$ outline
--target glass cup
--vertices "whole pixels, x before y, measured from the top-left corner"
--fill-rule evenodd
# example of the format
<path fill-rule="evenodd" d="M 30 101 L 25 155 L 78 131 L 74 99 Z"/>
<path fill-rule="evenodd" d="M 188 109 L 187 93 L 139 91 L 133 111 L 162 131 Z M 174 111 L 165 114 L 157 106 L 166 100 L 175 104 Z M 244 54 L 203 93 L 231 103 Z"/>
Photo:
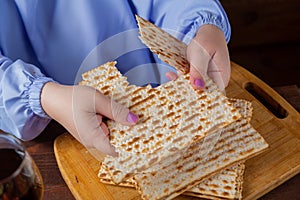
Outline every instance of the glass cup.
<path fill-rule="evenodd" d="M 10 134 L 0 132 L 0 158 L 1 162 L 0 167 L 0 200 L 39 200 L 43 198 L 43 192 L 44 190 L 42 178 L 38 169 L 35 163 L 27 151 L 25 147 L 21 141 L 14 136 Z"/>

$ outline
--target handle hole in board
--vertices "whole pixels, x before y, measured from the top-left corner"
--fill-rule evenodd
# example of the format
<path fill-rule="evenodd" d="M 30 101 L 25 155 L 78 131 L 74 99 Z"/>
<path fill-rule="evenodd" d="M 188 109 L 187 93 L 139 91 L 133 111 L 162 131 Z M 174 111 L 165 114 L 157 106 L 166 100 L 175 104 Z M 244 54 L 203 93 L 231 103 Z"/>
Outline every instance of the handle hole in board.
<path fill-rule="evenodd" d="M 251 82 L 245 84 L 244 88 L 251 94 L 266 107 L 269 111 L 273 113 L 273 115 L 280 119 L 283 119 L 287 117 L 288 116 L 288 112 L 276 101 L 262 89 L 257 85 Z"/>

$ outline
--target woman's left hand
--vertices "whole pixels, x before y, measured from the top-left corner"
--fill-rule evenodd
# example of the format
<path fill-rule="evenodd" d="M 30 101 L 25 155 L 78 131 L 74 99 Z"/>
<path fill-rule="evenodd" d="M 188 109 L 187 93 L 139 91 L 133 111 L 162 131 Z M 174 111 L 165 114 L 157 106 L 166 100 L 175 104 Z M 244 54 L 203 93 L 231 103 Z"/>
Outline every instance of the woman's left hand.
<path fill-rule="evenodd" d="M 227 45 L 224 34 L 219 28 L 213 25 L 203 25 L 198 31 L 195 37 L 190 43 L 187 48 L 187 58 L 190 64 L 190 81 L 193 87 L 197 89 L 204 89 L 205 85 L 205 81 L 204 77 L 208 75 L 213 81 L 217 84 L 221 91 L 224 91 L 229 82 L 231 70 L 230 64 L 230 60 Z M 176 74 L 169 72 L 165 75 L 171 80 L 176 78 Z"/>

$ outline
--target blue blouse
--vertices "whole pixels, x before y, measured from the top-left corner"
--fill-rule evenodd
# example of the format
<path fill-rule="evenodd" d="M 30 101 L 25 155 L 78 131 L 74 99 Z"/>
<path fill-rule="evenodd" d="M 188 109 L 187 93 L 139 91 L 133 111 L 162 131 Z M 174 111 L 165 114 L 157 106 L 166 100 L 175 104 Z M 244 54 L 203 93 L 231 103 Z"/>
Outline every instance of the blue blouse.
<path fill-rule="evenodd" d="M 1 0 L 0 5 L 0 129 L 11 133 L 24 140 L 29 140 L 39 135 L 51 120 L 43 110 L 40 103 L 40 95 L 43 85 L 50 81 L 56 81 L 63 84 L 75 84 L 81 79 L 80 74 L 105 62 L 116 60 L 118 69 L 128 77 L 130 83 L 141 85 L 149 83 L 156 85 L 165 82 L 164 73 L 174 69 L 158 60 L 139 40 L 135 13 L 169 32 L 179 39 L 188 44 L 202 24 L 212 24 L 220 28 L 224 33 L 227 42 L 229 41 L 231 30 L 226 14 L 218 0 L 108 0 L 79 0 L 75 2 L 70 0 L 53 0 L 49 1 L 29 0 Z"/>

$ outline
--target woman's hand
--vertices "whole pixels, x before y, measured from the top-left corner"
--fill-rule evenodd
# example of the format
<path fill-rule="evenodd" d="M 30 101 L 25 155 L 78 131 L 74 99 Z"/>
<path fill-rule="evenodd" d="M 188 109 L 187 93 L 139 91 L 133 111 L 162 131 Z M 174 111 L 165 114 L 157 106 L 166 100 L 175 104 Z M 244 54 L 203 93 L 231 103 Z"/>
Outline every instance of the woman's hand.
<path fill-rule="evenodd" d="M 205 86 L 205 81 L 204 77 L 208 75 L 218 86 L 223 92 L 229 81 L 231 72 L 230 67 L 230 62 L 228 50 L 226 41 L 223 33 L 220 29 L 213 25 L 203 25 L 198 31 L 195 37 L 190 43 L 187 48 L 187 58 L 190 64 L 190 81 L 194 88 L 199 89 L 203 89 Z M 165 75 L 171 80 L 176 79 L 176 74 L 169 72 Z"/>
<path fill-rule="evenodd" d="M 212 78 L 214 82 L 218 85 L 221 90 L 224 91 L 226 86 L 227 86 L 230 78 L 230 62 L 228 50 L 226 41 L 223 33 L 220 29 L 213 25 L 203 25 L 198 31 L 195 37 L 192 41 L 188 46 L 187 51 L 187 58 L 190 63 L 190 73 L 191 77 L 190 80 L 192 84 L 195 88 L 202 88 L 205 86 L 204 77 L 207 75 Z"/>
<path fill-rule="evenodd" d="M 79 141 L 88 148 L 95 148 L 102 153 L 117 156 L 117 155 L 110 143 L 109 138 L 109 130 L 105 123 L 102 122 L 104 116 L 126 125 L 133 125 L 138 121 L 138 117 L 126 108 L 118 104 L 91 87 L 85 86 L 70 86 L 62 85 L 57 83 L 49 82 L 43 88 L 41 96 L 41 103 L 44 110 L 50 117 L 57 121 L 62 125 Z"/>

